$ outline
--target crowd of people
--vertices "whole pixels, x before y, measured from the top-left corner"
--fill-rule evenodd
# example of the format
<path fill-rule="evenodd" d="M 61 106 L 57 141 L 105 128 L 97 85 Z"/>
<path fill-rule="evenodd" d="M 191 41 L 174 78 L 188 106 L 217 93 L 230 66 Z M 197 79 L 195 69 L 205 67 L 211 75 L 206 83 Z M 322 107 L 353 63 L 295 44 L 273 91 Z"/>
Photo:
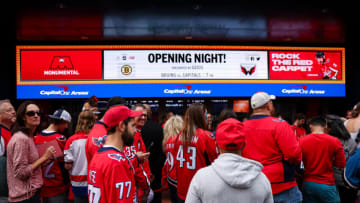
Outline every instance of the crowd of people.
<path fill-rule="evenodd" d="M 360 185 L 360 137 L 360 101 L 351 111 L 347 118 L 342 118 L 336 115 L 320 115 L 307 119 L 304 113 L 297 113 L 292 124 L 275 116 L 275 109 L 273 103 L 276 97 L 265 92 L 257 92 L 249 99 L 252 112 L 250 117 L 240 121 L 236 113 L 231 109 L 224 109 L 215 121 L 214 116 L 202 104 L 196 103 L 190 105 L 183 116 L 168 113 L 164 122 L 160 124 L 153 120 L 150 105 L 138 104 L 128 108 L 126 99 L 116 96 L 109 99 L 103 115 L 97 106 L 98 99 L 94 96 L 87 100 L 78 116 L 74 133 L 71 137 L 64 136 L 64 132 L 74 119 L 66 109 L 59 109 L 47 116 L 49 125 L 40 130 L 41 110 L 37 104 L 31 101 L 25 101 L 15 110 L 9 100 L 0 100 L 0 202 L 39 202 L 59 203 L 73 201 L 77 203 L 118 202 L 162 202 L 162 191 L 169 190 L 172 203 L 221 202 L 277 202 L 344 202 L 348 203 L 357 202 Z"/>

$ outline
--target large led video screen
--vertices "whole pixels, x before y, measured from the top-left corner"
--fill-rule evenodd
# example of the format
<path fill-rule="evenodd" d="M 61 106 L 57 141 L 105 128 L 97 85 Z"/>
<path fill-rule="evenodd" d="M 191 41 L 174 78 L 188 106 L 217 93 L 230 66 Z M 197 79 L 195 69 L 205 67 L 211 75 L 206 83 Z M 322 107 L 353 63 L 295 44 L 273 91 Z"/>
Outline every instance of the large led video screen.
<path fill-rule="evenodd" d="M 87 98 L 94 95 L 101 98 L 111 97 L 115 95 L 134 98 L 163 97 L 237 97 L 250 96 L 257 91 L 265 91 L 277 96 L 292 97 L 345 97 L 345 48 L 315 47 L 281 47 L 259 46 L 226 46 L 172 45 L 97 45 L 99 46 L 17 46 L 17 99 L 44 99 Z"/>

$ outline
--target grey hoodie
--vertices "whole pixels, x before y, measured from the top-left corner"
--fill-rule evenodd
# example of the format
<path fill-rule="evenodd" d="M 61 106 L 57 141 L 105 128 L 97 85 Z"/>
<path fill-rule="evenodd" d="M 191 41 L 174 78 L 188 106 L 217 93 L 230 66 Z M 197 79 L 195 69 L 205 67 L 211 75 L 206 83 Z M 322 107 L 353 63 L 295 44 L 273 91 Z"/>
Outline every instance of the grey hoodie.
<path fill-rule="evenodd" d="M 196 173 L 191 182 L 186 199 L 185 203 L 196 203 L 200 202 L 207 203 L 231 203 L 235 202 L 254 203 L 272 203 L 273 199 L 271 187 L 270 183 L 266 177 L 261 171 L 263 167 L 259 162 L 244 158 L 238 155 L 230 153 L 223 153 L 209 166 L 201 169 Z"/>

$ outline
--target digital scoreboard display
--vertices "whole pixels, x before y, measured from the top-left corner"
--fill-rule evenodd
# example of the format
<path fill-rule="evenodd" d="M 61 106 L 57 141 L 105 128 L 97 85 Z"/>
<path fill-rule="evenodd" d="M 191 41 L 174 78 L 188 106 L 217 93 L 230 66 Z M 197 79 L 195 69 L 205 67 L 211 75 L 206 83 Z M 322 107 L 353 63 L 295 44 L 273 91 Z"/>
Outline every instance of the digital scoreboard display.
<path fill-rule="evenodd" d="M 102 98 L 115 96 L 130 97 L 234 97 L 249 96 L 258 91 L 265 91 L 277 96 L 292 97 L 345 97 L 345 48 L 315 47 L 281 47 L 259 46 L 245 46 L 155 45 L 132 45 L 96 46 L 90 45 L 88 46 L 17 46 L 17 99 L 42 99 L 87 98 L 93 95 Z"/>

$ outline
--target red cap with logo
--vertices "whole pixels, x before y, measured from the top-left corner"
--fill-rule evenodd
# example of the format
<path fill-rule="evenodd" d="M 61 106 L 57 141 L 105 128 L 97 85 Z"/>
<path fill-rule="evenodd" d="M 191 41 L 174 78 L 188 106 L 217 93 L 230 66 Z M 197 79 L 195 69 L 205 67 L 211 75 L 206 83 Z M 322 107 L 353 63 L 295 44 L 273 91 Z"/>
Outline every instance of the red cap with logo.
<path fill-rule="evenodd" d="M 243 130 L 243 123 L 233 118 L 229 118 L 219 124 L 217 128 L 216 135 L 216 141 L 219 147 L 226 150 L 234 150 L 239 149 L 244 146 L 245 142 L 245 134 Z"/>
<path fill-rule="evenodd" d="M 122 121 L 123 121 L 130 117 L 137 117 L 141 115 L 142 115 L 142 111 L 133 111 L 131 110 L 127 107 L 123 105 L 120 105 L 112 107 L 105 113 L 103 120 L 103 122 L 107 125 L 109 129 L 116 126 L 117 125 Z"/>

